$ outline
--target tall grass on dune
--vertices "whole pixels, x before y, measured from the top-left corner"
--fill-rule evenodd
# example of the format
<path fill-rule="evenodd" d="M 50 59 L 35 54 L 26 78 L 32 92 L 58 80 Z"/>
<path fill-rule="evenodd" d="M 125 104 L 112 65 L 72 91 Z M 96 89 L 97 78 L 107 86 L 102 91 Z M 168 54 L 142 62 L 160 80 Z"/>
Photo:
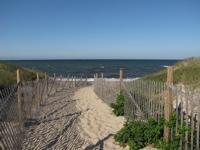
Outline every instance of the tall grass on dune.
<path fill-rule="evenodd" d="M 0 86 L 1 88 L 7 86 L 11 85 L 16 83 L 16 70 L 19 69 L 20 69 L 20 75 L 22 80 L 26 81 L 36 79 L 36 71 L 30 69 L 23 68 L 19 66 L 12 64 L 9 63 L 4 61 L 0 61 Z M 44 77 L 44 73 L 43 73 L 39 71 L 37 71 L 39 74 L 39 75 L 41 78 Z"/>
<path fill-rule="evenodd" d="M 200 58 L 192 58 L 194 59 L 190 59 L 179 62 L 178 63 L 174 65 L 174 83 L 177 84 L 181 83 L 187 85 L 200 86 Z M 159 72 L 148 75 L 143 77 L 142 79 L 149 80 L 159 81 L 166 82 L 167 78 L 167 73 L 166 69 L 164 69 L 160 71 Z"/>

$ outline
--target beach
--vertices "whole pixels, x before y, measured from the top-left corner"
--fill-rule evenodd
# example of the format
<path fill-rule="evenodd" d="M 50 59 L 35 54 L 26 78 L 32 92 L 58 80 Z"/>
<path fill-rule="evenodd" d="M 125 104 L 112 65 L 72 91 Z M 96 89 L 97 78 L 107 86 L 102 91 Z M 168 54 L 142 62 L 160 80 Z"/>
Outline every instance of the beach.
<path fill-rule="evenodd" d="M 11 89 L 6 90 L 17 94 L 19 97 L 12 97 L 8 100 L 20 100 L 22 95 L 23 104 L 21 104 L 23 113 L 22 117 L 26 116 L 22 122 L 24 126 L 21 133 L 16 133 L 11 129 L 4 125 L 12 122 L 3 121 L 2 132 L 7 130 L 10 132 L 3 132 L 3 136 L 6 140 L 6 144 L 0 142 L 0 146 L 5 149 L 8 147 L 14 147 L 15 143 L 10 144 L 9 138 L 14 135 L 13 141 L 22 140 L 22 149 L 50 149 L 61 150 L 59 149 L 86 150 L 126 150 L 137 146 L 148 150 L 158 146 L 155 141 L 149 141 L 149 139 L 154 139 L 154 135 L 147 135 L 148 139 L 142 134 L 150 133 L 151 128 L 141 128 L 140 131 L 135 129 L 135 123 L 139 123 L 142 127 L 143 122 L 153 118 L 158 123 L 162 117 L 166 117 L 164 111 L 168 108 L 165 100 L 171 101 L 171 106 L 173 106 L 173 112 L 177 117 L 175 126 L 182 126 L 186 123 L 187 126 L 192 128 L 192 132 L 188 132 L 184 138 L 190 139 L 186 136 L 194 136 L 199 135 L 199 130 L 198 126 L 199 122 L 199 93 L 198 89 L 190 88 L 183 84 L 170 84 L 167 86 L 165 79 L 162 82 L 165 72 L 162 72 L 144 77 L 137 78 L 123 77 L 123 69 L 120 69 L 120 78 L 108 78 L 103 76 L 103 74 L 96 73 L 93 78 L 89 78 L 81 76 L 57 75 L 41 78 L 37 74 L 37 79 L 35 83 L 30 82 L 19 84 L 15 92 Z M 167 69 L 167 80 L 169 83 L 169 77 L 173 77 L 173 66 Z M 163 138 L 163 132 L 166 127 L 165 126 L 158 132 L 159 136 L 157 140 Z M 145 137 L 145 142 L 140 145 L 136 142 Z M 125 114 L 117 118 L 119 110 Z M 131 145 L 129 140 L 133 140 L 137 145 Z M 137 122 L 129 122 L 125 119 L 132 119 Z M 126 128 L 127 124 L 131 124 L 131 128 Z M 4 111 L 9 118 L 9 111 Z M 194 143 L 190 142 L 197 147 L 199 143 Z M 121 94 L 123 95 L 119 95 L 119 90 L 123 90 Z M 14 109 L 17 102 L 12 104 Z M 18 138 L 18 134 L 25 137 Z M 8 97 L 7 95 L 3 95 L 1 98 Z M 17 71 L 17 77 L 19 77 L 19 71 Z M 109 105 L 114 103 L 113 108 Z M 18 87 L 22 91 L 17 91 Z M 117 139 L 113 139 L 116 134 Z M 16 123 L 21 121 L 16 120 Z M 38 106 L 35 105 L 37 102 Z M 183 142 L 182 138 L 180 141 Z"/>
<path fill-rule="evenodd" d="M 200 25 L 200 1 L 133 1 L 119 1 L 113 0 L 105 1 L 84 0 L 73 1 L 39 0 L 0 1 L 0 18 L 1 22 L 0 31 L 0 150 L 137 150 L 154 150 L 158 149 L 167 150 L 200 150 Z"/>

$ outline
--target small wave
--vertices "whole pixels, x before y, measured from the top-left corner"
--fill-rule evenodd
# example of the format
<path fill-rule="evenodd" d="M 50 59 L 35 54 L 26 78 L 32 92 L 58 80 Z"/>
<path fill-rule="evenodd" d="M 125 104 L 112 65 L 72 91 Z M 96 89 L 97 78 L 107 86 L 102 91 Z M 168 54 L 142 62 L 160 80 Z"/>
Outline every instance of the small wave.
<path fill-rule="evenodd" d="M 165 65 L 162 67 L 167 68 L 170 66 Z"/>
<path fill-rule="evenodd" d="M 141 78 L 138 77 L 134 78 L 124 78 L 123 81 L 125 82 L 129 82 L 134 81 L 139 79 Z M 119 81 L 119 78 L 104 78 L 104 80 L 112 82 Z M 70 78 L 69 79 L 67 78 L 63 78 L 62 77 L 62 81 L 67 81 L 67 80 L 71 81 L 74 79 Z M 87 78 L 88 83 L 89 82 L 93 82 L 94 80 L 94 78 Z M 85 78 L 79 79 L 81 78 L 76 78 L 76 81 L 85 80 Z M 61 80 L 61 79 L 57 79 L 57 80 Z"/>

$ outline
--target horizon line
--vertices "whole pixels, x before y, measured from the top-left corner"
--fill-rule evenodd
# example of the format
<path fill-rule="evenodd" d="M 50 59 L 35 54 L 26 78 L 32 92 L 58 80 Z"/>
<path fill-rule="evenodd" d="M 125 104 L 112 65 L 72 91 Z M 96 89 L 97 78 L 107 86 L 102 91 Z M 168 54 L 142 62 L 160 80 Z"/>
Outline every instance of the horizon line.
<path fill-rule="evenodd" d="M 71 61 L 76 60 L 183 60 L 187 58 L 180 58 L 174 59 L 174 58 L 172 59 L 168 58 L 170 59 L 164 58 L 166 59 L 159 58 L 161 59 L 155 58 L 156 59 L 150 58 L 146 58 L 148 59 L 142 58 L 122 58 L 124 59 L 120 58 L 88 58 L 84 59 L 80 58 L 66 59 L 68 58 L 64 59 L 66 58 L 53 58 L 47 59 L 41 58 L 43 59 L 0 59 L 0 61 L 46 61 L 50 60 L 48 61 L 55 60 L 73 60 Z"/>

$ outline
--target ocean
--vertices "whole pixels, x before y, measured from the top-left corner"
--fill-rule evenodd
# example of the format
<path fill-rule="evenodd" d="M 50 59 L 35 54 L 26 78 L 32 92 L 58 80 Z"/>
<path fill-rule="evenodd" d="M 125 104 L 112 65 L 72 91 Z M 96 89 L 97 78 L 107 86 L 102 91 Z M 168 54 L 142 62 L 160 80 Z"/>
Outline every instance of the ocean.
<path fill-rule="evenodd" d="M 81 75 L 89 77 L 87 78 L 91 78 L 93 77 L 95 73 L 104 73 L 104 77 L 109 78 L 118 78 L 119 74 L 119 69 L 124 68 L 125 78 L 134 78 L 143 76 L 160 70 L 160 69 L 164 69 L 167 66 L 175 64 L 178 60 L 13 60 L 9 62 L 25 67 L 26 68 L 27 68 L 44 71 L 51 75 L 53 75 L 53 73 L 65 75 L 75 75 L 79 76 Z"/>

